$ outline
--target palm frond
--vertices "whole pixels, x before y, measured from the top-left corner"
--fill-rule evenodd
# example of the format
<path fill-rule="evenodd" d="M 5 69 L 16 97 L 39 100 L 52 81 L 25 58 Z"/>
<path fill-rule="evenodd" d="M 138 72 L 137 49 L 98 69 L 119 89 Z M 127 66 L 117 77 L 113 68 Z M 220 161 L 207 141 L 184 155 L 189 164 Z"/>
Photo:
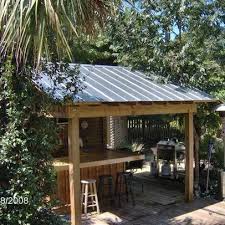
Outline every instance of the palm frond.
<path fill-rule="evenodd" d="M 32 0 L 28 1 L 24 0 L 1 0 L 0 5 L 0 46 L 1 54 L 13 54 L 19 64 L 23 64 L 32 59 L 34 64 L 39 65 L 41 58 L 52 57 L 50 56 L 56 53 L 51 52 L 57 49 L 57 54 L 60 58 L 64 57 L 71 58 L 71 54 L 70 47 L 68 43 L 68 39 L 76 38 L 80 32 L 86 32 L 90 34 L 94 33 L 96 28 L 96 24 L 103 26 L 105 20 L 111 11 L 112 2 L 108 0 Z"/>

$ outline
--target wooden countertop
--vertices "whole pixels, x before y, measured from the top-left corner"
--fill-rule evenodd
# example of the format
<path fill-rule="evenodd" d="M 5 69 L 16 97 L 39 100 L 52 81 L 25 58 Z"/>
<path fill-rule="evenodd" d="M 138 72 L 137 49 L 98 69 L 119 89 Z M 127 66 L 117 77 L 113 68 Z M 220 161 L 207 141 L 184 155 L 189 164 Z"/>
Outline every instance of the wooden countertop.
<path fill-rule="evenodd" d="M 145 158 L 145 156 L 139 154 L 128 152 L 112 150 L 106 150 L 102 151 L 91 151 L 87 152 L 81 151 L 80 158 L 80 168 L 84 168 L 88 167 L 99 166 L 117 163 L 133 161 L 137 160 L 141 160 Z M 55 158 L 53 165 L 55 167 L 56 171 L 59 171 L 68 170 L 69 166 L 69 162 L 68 157 L 64 157 L 60 158 Z"/>

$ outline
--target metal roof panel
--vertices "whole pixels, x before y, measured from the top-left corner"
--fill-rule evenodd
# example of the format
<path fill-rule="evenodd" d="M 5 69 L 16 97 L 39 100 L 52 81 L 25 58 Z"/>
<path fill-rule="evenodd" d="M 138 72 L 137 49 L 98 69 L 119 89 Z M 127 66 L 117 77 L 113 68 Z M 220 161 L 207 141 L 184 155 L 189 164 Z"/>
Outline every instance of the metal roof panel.
<path fill-rule="evenodd" d="M 84 78 L 83 83 L 85 88 L 74 96 L 74 102 L 126 102 L 130 101 L 134 102 L 143 101 L 148 101 L 152 102 L 161 101 L 193 101 L 199 102 L 216 101 L 213 98 L 204 92 L 191 88 L 182 87 L 172 84 L 163 84 L 151 81 L 147 75 L 139 71 L 132 71 L 126 67 L 116 66 L 94 65 L 80 64 L 80 75 Z M 53 88 L 53 83 L 47 75 L 42 73 L 38 82 L 38 84 L 43 86 L 45 90 Z M 55 97 L 62 98 L 67 94 L 63 84 L 56 89 Z M 71 68 L 77 64 L 70 64 Z"/>

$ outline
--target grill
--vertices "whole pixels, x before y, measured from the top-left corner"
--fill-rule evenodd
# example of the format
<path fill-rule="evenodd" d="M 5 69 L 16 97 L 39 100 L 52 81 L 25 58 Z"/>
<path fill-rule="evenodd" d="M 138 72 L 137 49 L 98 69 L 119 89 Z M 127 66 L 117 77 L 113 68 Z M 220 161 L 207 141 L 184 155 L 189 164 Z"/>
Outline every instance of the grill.
<path fill-rule="evenodd" d="M 157 145 L 157 172 L 159 176 L 164 176 L 169 177 L 174 179 L 178 179 L 179 175 L 183 174 L 183 173 L 185 169 L 185 146 L 182 142 L 178 142 L 178 140 L 174 138 L 175 139 L 167 140 L 163 140 L 158 142 Z"/>

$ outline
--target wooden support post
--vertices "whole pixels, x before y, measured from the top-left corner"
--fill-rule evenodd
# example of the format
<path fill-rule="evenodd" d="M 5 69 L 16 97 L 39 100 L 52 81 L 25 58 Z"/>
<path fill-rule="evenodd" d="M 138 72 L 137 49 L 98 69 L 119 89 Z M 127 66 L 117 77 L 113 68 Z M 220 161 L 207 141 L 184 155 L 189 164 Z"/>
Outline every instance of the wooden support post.
<path fill-rule="evenodd" d="M 68 120 L 68 134 L 69 154 L 69 172 L 70 192 L 71 213 L 71 225 L 80 225 L 81 223 L 81 213 L 80 192 L 80 157 L 79 136 L 79 117 L 75 117 Z"/>
<path fill-rule="evenodd" d="M 185 199 L 188 203 L 189 202 L 193 200 L 193 184 L 194 180 L 193 167 L 193 150 L 194 146 L 193 129 L 193 113 L 191 112 L 187 113 L 189 114 L 185 114 L 185 137 L 186 153 L 186 157 L 185 176 Z"/>

